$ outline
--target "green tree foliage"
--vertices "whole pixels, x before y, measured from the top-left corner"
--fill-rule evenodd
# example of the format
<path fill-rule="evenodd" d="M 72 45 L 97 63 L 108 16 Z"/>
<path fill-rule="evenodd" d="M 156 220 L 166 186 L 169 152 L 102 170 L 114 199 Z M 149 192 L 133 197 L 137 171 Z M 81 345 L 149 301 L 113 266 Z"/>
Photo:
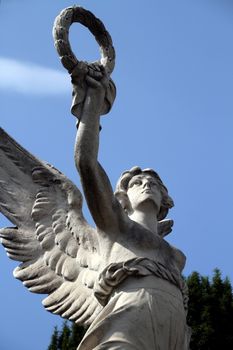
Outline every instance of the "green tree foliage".
<path fill-rule="evenodd" d="M 63 328 L 61 332 L 60 333 L 58 340 L 58 350 L 69 350 L 69 342 L 71 331 L 66 321 L 63 325 Z"/>
<path fill-rule="evenodd" d="M 194 272 L 186 279 L 189 290 L 189 310 L 187 318 L 188 323 L 192 330 L 192 335 L 190 347 L 191 350 L 229 350 L 233 349 L 233 300 L 232 287 L 228 278 L 222 279 L 221 272 L 216 268 L 212 278 L 201 276 L 198 272 Z M 60 332 L 55 327 L 48 350 L 76 350 L 85 333 L 86 329 L 73 323 L 69 324 L 65 322 Z"/>
<path fill-rule="evenodd" d="M 202 277 L 199 273 L 194 272 L 187 278 L 187 282 L 189 289 L 189 302 L 188 323 L 192 329 L 192 337 L 190 346 L 191 350 L 217 350 L 221 349 L 228 350 L 233 349 L 233 301 L 232 288 L 228 277 L 224 280 L 222 279 L 220 270 L 216 269 L 211 281 L 208 277 Z"/>
<path fill-rule="evenodd" d="M 76 350 L 84 335 L 86 331 L 86 328 L 79 326 L 74 323 L 72 323 L 71 330 L 71 334 L 69 340 L 69 350 Z"/>
<path fill-rule="evenodd" d="M 54 330 L 53 334 L 51 338 L 51 342 L 48 348 L 48 350 L 57 350 L 58 348 L 58 330 L 56 326 L 54 329 Z"/>
<path fill-rule="evenodd" d="M 53 333 L 53 334 L 51 338 L 51 342 L 48 348 L 48 350 L 76 350 L 84 335 L 86 331 L 86 328 L 79 326 L 74 323 L 68 324 L 68 322 L 64 322 L 61 331 L 58 331 L 56 326 Z"/>

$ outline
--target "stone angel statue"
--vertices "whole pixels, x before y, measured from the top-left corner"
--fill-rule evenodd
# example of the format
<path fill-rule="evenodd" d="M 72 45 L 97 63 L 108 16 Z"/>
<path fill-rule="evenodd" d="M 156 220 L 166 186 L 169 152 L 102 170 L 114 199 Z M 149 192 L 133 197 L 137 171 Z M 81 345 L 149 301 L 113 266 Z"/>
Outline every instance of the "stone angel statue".
<path fill-rule="evenodd" d="M 44 307 L 49 311 L 77 323 L 90 326 L 78 349 L 83 350 L 138 350 L 188 350 L 189 330 L 186 324 L 187 291 L 181 275 L 185 262 L 185 256 L 181 251 L 171 246 L 163 237 L 171 231 L 172 220 L 164 220 L 173 203 L 163 182 L 154 170 L 135 167 L 121 174 L 114 193 L 107 175 L 98 160 L 100 125 L 100 117 L 106 109 L 106 98 L 108 94 L 108 104 L 112 104 L 115 96 L 115 89 L 105 68 L 98 64 L 84 73 L 85 89 L 82 99 L 82 107 L 78 107 L 79 119 L 75 149 L 75 163 L 79 173 L 85 197 L 96 227 L 91 227 L 84 218 L 82 211 L 82 196 L 79 190 L 71 181 L 55 168 L 33 156 L 9 136 L 4 130 L 0 128 L 0 210 L 15 226 L 0 230 L 1 240 L 10 258 L 22 262 L 14 271 L 14 276 L 21 281 L 31 292 L 49 295 L 43 301 Z M 71 73 L 74 90 L 74 100 L 81 103 L 76 95 L 80 88 L 80 72 L 84 69 L 79 63 Z"/>

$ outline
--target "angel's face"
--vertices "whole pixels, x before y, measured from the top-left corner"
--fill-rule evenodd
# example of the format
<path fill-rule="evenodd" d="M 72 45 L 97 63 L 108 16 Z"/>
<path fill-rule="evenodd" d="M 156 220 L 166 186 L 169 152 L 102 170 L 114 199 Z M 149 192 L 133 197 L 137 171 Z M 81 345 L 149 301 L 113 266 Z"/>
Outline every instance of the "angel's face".
<path fill-rule="evenodd" d="M 133 177 L 130 181 L 128 185 L 127 194 L 133 210 L 135 210 L 139 208 L 142 204 L 143 203 L 147 202 L 151 202 L 156 209 L 157 212 L 159 212 L 162 200 L 162 196 L 161 192 L 160 187 L 156 178 L 148 174 L 141 174 Z"/>

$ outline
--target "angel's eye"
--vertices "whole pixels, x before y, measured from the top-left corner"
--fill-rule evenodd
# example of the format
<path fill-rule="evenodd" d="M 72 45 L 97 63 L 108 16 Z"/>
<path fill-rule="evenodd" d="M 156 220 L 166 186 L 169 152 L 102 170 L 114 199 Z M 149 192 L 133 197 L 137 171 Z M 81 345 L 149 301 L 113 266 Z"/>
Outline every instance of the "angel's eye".
<path fill-rule="evenodd" d="M 141 180 L 135 180 L 131 182 L 129 186 L 130 188 L 134 186 L 140 186 L 142 182 Z"/>
<path fill-rule="evenodd" d="M 141 183 L 142 182 L 138 180 L 133 183 L 136 185 L 140 185 Z"/>

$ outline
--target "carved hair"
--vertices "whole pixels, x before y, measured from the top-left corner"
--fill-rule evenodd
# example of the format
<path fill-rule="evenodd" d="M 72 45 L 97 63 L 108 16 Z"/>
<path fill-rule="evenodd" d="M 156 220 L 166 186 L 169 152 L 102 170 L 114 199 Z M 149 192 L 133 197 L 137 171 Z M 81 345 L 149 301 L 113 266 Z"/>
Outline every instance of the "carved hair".
<path fill-rule="evenodd" d="M 157 218 L 159 221 L 164 219 L 166 216 L 168 212 L 168 210 L 174 206 L 174 203 L 172 199 L 168 194 L 168 191 L 158 174 L 152 169 L 148 168 L 142 170 L 140 167 L 136 166 L 129 170 L 125 171 L 121 176 L 118 181 L 116 187 L 115 195 L 124 209 L 129 213 L 130 210 L 129 205 L 129 200 L 127 195 L 128 185 L 130 181 L 134 176 L 142 174 L 143 175 L 149 175 L 155 178 L 159 186 L 161 192 L 162 198 L 161 206 Z"/>

